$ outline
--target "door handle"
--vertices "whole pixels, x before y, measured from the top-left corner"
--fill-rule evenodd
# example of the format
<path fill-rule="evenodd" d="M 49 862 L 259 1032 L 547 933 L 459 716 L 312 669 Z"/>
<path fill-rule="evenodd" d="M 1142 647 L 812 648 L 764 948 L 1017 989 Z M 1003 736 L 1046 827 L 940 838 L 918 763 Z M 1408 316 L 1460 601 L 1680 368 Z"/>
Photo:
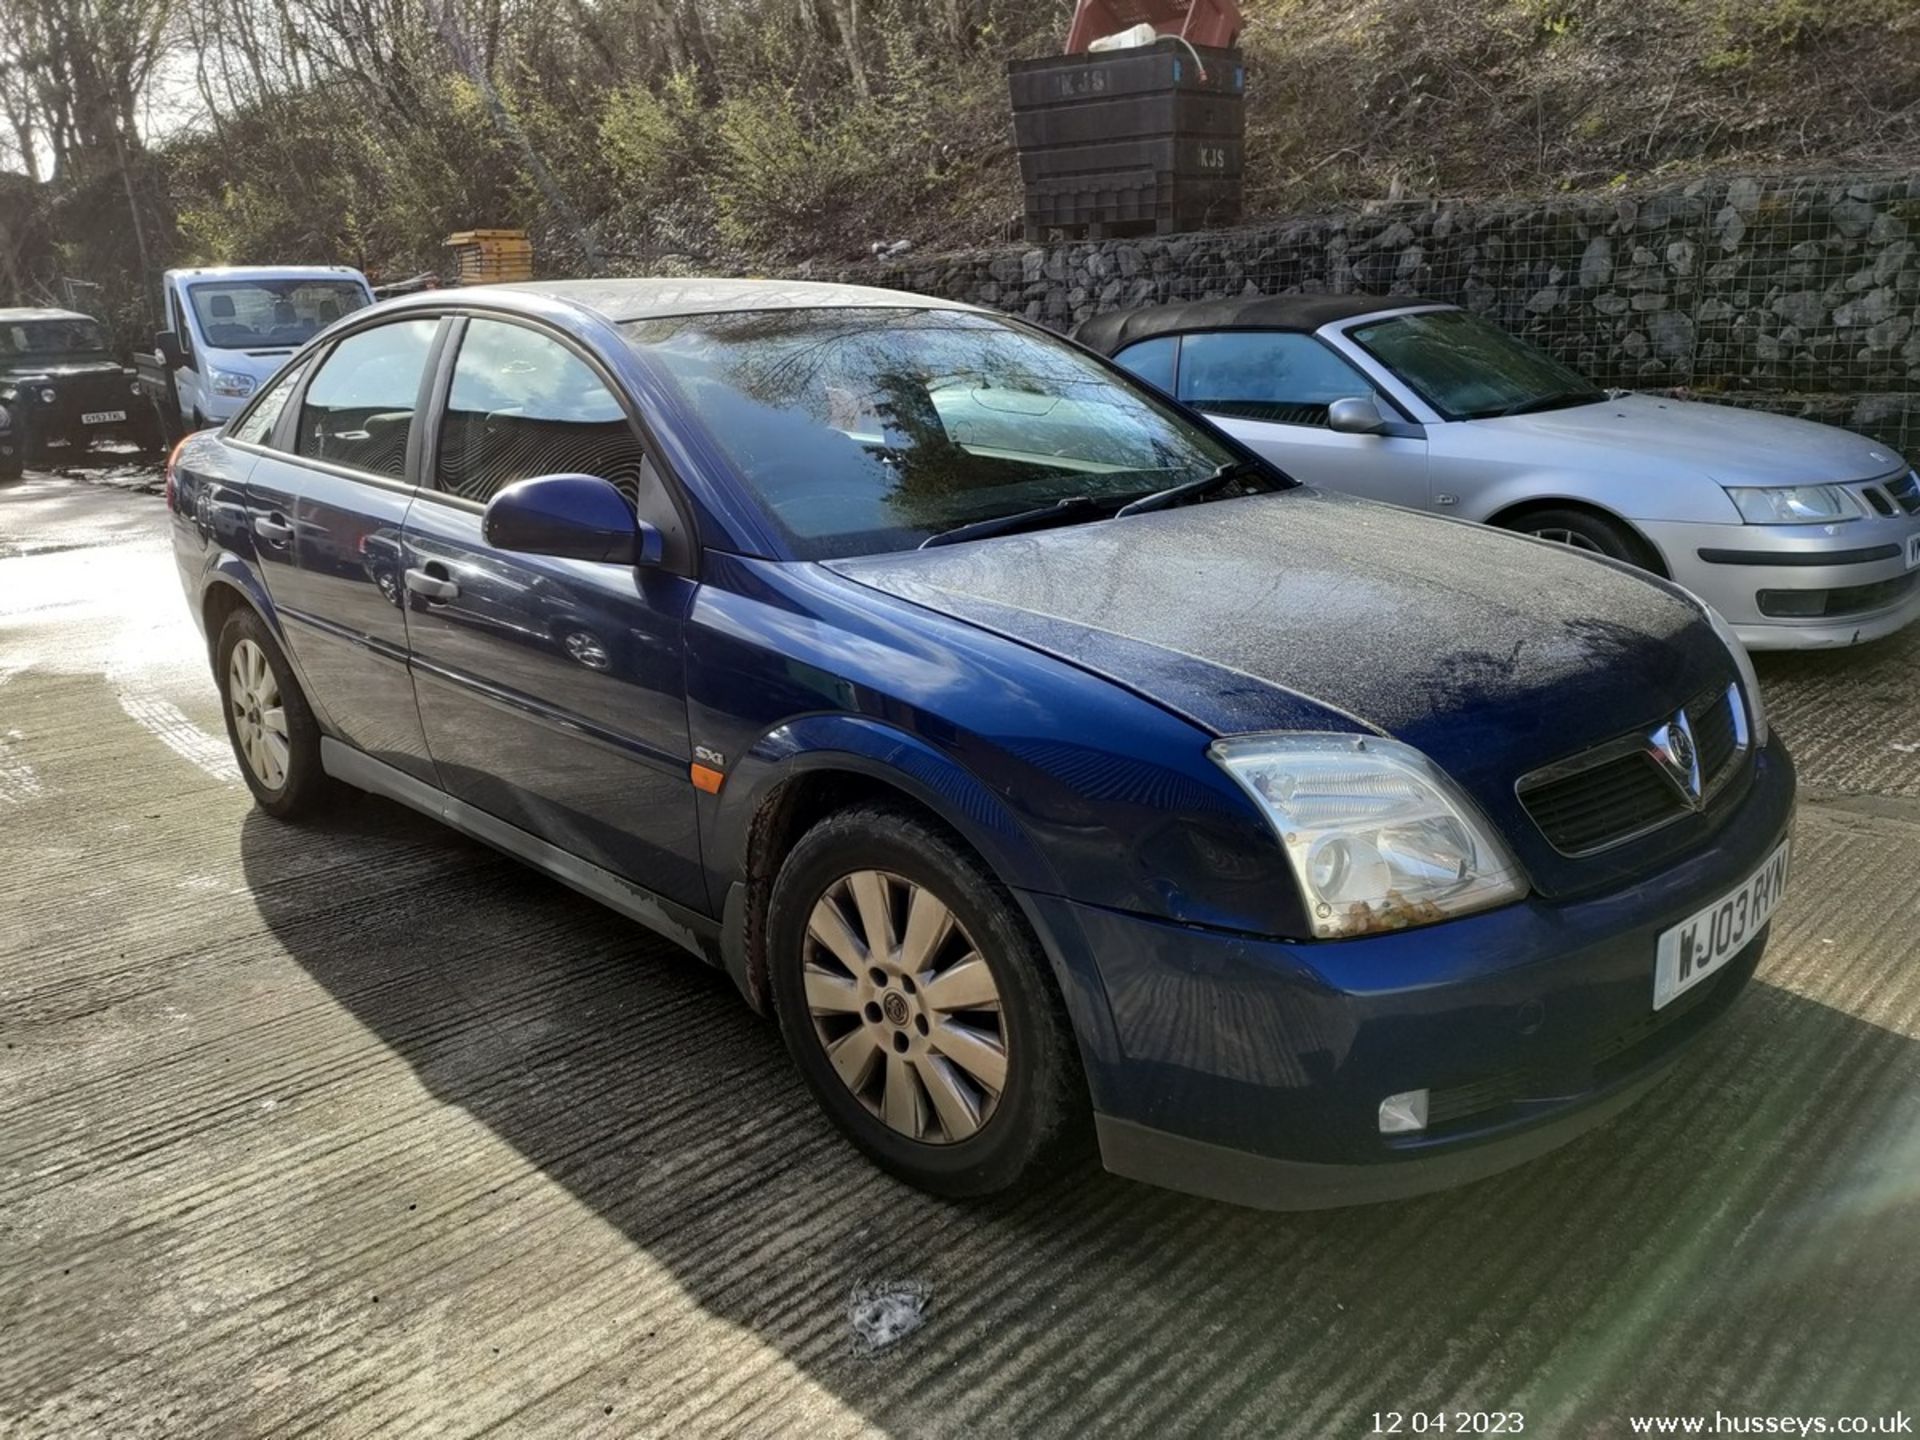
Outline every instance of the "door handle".
<path fill-rule="evenodd" d="M 458 584 L 450 579 L 435 575 L 426 569 L 408 569 L 405 573 L 406 586 L 409 592 L 417 594 L 430 601 L 448 601 L 458 597 L 460 592 Z"/>
<path fill-rule="evenodd" d="M 256 535 L 274 545 L 285 545 L 294 536 L 294 527 L 286 522 L 279 512 L 274 512 L 270 515 L 254 518 L 253 525 Z"/>

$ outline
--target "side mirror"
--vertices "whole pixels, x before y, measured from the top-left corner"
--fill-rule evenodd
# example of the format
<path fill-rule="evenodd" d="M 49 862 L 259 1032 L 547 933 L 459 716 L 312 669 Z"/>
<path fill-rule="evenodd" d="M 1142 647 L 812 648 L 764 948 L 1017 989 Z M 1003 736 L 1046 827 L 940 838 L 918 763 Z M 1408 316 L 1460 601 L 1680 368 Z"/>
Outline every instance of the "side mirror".
<path fill-rule="evenodd" d="M 487 543 L 500 549 L 530 554 L 629 565 L 657 565 L 662 560 L 663 546 L 659 530 L 637 519 L 626 499 L 604 479 L 582 474 L 558 474 L 521 480 L 496 493 L 483 512 L 483 533 Z"/>
<path fill-rule="evenodd" d="M 186 366 L 187 362 L 176 331 L 171 330 L 161 330 L 155 334 L 155 345 L 169 369 L 177 369 Z"/>
<path fill-rule="evenodd" d="M 1373 435 L 1384 434 L 1386 422 L 1374 400 L 1366 397 L 1352 397 L 1332 401 L 1328 411 L 1328 428 L 1339 433 Z"/>

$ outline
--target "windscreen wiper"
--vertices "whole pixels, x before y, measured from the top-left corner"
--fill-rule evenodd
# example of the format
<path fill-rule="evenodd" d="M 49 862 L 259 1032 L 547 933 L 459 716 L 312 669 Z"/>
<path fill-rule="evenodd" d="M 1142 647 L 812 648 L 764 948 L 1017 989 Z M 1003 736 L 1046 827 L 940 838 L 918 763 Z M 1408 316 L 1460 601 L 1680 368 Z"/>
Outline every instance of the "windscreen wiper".
<path fill-rule="evenodd" d="M 1224 463 L 1208 475 L 1142 496 L 1120 507 L 1114 514 L 1115 519 L 1166 508 L 1189 498 L 1196 498 L 1258 471 L 1253 463 L 1241 459 Z"/>
<path fill-rule="evenodd" d="M 1044 506 L 969 523 L 933 534 L 923 541 L 918 548 L 929 548 L 1012 533 L 1022 530 L 1047 528 L 1053 525 L 1070 523 L 1084 517 L 1085 512 L 1102 508 L 1112 503 L 1110 498 L 1075 494 Z"/>

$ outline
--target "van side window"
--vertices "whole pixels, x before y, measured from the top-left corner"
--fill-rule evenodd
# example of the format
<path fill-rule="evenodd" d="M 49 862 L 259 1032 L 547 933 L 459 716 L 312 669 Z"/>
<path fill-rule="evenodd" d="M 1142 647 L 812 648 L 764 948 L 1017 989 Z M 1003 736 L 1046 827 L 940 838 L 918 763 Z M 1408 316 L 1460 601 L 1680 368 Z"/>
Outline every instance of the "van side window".
<path fill-rule="evenodd" d="M 422 318 L 388 323 L 348 336 L 335 345 L 320 367 L 304 396 L 295 449 L 302 456 L 397 479 L 404 476 L 408 442 L 422 375 L 440 321 Z"/>
<path fill-rule="evenodd" d="M 557 340 L 521 326 L 479 318 L 469 321 L 457 359 L 438 446 L 435 486 L 442 491 L 483 503 L 504 487 L 522 479 L 559 473 L 582 473 L 606 479 L 634 504 L 640 489 L 645 453 L 622 406 L 589 366 Z"/>
<path fill-rule="evenodd" d="M 194 344 L 192 331 L 187 323 L 178 289 L 170 289 L 169 300 L 171 311 L 171 328 L 175 334 L 183 354 L 187 360 L 189 369 L 193 367 Z"/>
<path fill-rule="evenodd" d="M 252 404 L 249 410 L 229 426 L 229 438 L 240 442 L 265 446 L 269 444 L 277 421 L 306 367 L 304 361 L 283 372 Z"/>
<path fill-rule="evenodd" d="M 1181 353 L 1178 399 L 1208 413 L 1271 423 L 1324 426 L 1333 400 L 1360 397 L 1377 398 L 1373 386 L 1347 360 L 1311 335 L 1282 332 L 1220 332 L 1185 336 Z"/>

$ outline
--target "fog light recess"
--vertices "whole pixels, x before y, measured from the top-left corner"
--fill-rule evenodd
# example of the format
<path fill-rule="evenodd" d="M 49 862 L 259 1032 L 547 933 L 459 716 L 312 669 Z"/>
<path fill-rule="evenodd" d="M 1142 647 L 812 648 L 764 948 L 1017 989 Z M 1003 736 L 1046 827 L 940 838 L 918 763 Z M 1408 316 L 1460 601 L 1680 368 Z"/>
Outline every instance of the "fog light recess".
<path fill-rule="evenodd" d="M 1427 1127 L 1429 1091 L 1424 1088 L 1390 1095 L 1381 1101 L 1378 1113 L 1379 1131 L 1383 1134 L 1402 1134 L 1422 1131 Z"/>

